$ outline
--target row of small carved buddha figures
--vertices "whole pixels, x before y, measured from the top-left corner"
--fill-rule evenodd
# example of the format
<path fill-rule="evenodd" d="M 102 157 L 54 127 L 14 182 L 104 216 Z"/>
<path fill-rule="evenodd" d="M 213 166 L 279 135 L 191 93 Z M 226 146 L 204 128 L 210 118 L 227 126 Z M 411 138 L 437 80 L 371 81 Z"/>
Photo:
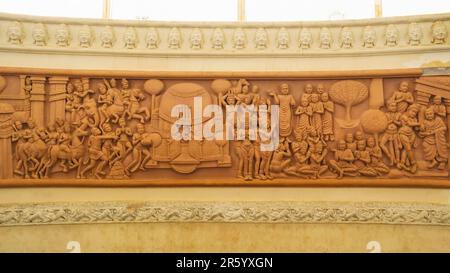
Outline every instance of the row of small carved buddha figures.
<path fill-rule="evenodd" d="M 349 27 L 342 28 L 336 40 L 328 27 L 321 27 L 317 43 L 319 49 L 332 49 L 334 38 L 338 43 L 338 47 L 348 49 L 356 47 L 354 31 Z M 10 44 L 19 45 L 23 44 L 25 33 L 21 23 L 16 21 L 9 24 L 7 28 L 7 40 Z M 34 46 L 47 46 L 50 38 L 46 26 L 41 23 L 37 23 L 32 26 L 31 35 Z M 421 25 L 413 22 L 409 25 L 405 37 L 408 45 L 415 46 L 423 44 L 424 32 Z M 448 33 L 445 23 L 441 21 L 435 21 L 431 27 L 431 44 L 446 44 Z M 71 31 L 67 25 L 63 24 L 56 27 L 54 38 L 57 47 L 69 47 L 72 39 Z M 390 47 L 398 46 L 402 36 L 396 25 L 391 24 L 386 26 L 384 33 L 384 45 Z M 95 33 L 90 26 L 84 25 L 78 32 L 78 46 L 82 48 L 88 48 L 92 46 L 95 39 Z M 101 47 L 106 48 L 116 47 L 117 38 L 113 27 L 105 26 L 100 33 L 99 37 Z M 375 28 L 371 26 L 365 26 L 362 31 L 361 44 L 362 48 L 374 48 L 377 44 L 377 34 Z M 134 49 L 138 47 L 139 43 L 138 33 L 134 27 L 128 27 L 123 34 L 121 46 L 128 49 Z M 244 49 L 248 47 L 247 31 L 242 28 L 235 28 L 230 40 L 234 49 Z M 259 28 L 254 31 L 253 41 L 255 48 L 263 50 L 269 47 L 270 42 L 268 31 L 264 28 Z M 173 27 L 167 35 L 167 47 L 171 49 L 180 49 L 183 44 L 183 33 L 179 28 Z M 193 28 L 188 36 L 189 45 L 191 49 L 202 49 L 205 45 L 205 38 L 201 28 Z M 225 33 L 221 28 L 215 28 L 210 35 L 211 49 L 224 49 L 227 41 Z M 161 40 L 157 29 L 152 27 L 147 30 L 144 40 L 146 49 L 159 49 Z M 298 37 L 298 47 L 305 49 L 311 48 L 314 43 L 314 32 L 305 27 L 300 30 Z M 290 32 L 283 27 L 277 31 L 274 45 L 279 49 L 289 49 L 291 42 Z"/>

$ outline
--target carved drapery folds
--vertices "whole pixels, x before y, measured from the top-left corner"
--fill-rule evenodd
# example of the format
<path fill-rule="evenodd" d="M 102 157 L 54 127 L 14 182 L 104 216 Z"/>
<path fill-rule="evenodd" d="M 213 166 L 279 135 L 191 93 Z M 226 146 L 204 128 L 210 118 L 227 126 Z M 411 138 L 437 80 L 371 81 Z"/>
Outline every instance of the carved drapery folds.
<path fill-rule="evenodd" d="M 373 177 L 386 178 L 449 178 L 448 153 L 450 129 L 450 77 L 368 78 L 305 80 L 223 78 L 219 79 L 196 78 L 191 80 L 174 78 L 167 79 L 112 77 L 11 75 L 3 78 L 4 92 L 0 93 L 2 140 L 2 161 L 9 174 L 2 173 L 2 178 L 11 177 L 13 171 L 16 179 L 28 178 L 113 179 L 150 179 L 163 177 L 177 179 L 201 179 L 228 178 L 244 182 L 249 181 L 312 179 L 361 179 Z M 255 109 L 257 132 L 256 138 L 251 133 L 252 120 L 250 114 L 231 127 L 227 127 L 229 107 L 239 107 L 246 110 Z M 271 133 L 276 126 L 278 134 L 266 138 L 262 132 Z M 205 127 L 216 133 L 214 137 L 205 135 Z M 262 148 L 271 141 L 276 141 L 273 149 Z M 25 100 L 13 100 L 14 94 L 20 94 Z M 173 112 L 181 105 L 185 107 L 182 112 Z M 227 138 L 230 129 L 232 138 Z M 239 128 L 244 128 L 241 135 Z"/>

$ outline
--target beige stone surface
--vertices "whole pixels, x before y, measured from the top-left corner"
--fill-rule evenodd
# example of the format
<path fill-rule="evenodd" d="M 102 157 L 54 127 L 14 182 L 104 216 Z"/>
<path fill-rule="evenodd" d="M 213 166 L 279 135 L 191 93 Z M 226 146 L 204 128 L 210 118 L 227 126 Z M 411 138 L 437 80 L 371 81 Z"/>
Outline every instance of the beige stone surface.
<path fill-rule="evenodd" d="M 5 188 L 0 190 L 0 204 L 23 203 L 73 202 L 114 201 L 200 201 L 301 201 L 309 202 L 316 201 L 346 202 L 350 201 L 357 202 L 408 202 L 450 204 L 450 190 L 444 189 L 418 189 L 396 188 L 332 188 L 266 187 L 262 188 L 246 187 L 188 187 L 122 188 L 67 188 Z"/>
<path fill-rule="evenodd" d="M 0 252 L 70 252 L 66 248 L 68 241 L 79 241 L 82 252 L 370 252 L 366 248 L 369 241 L 379 241 L 382 252 L 450 252 L 450 227 L 422 226 L 407 226 L 344 224 L 249 224 L 229 223 L 225 224 L 211 223 L 158 223 L 154 224 L 104 224 L 53 226 L 0 227 Z"/>

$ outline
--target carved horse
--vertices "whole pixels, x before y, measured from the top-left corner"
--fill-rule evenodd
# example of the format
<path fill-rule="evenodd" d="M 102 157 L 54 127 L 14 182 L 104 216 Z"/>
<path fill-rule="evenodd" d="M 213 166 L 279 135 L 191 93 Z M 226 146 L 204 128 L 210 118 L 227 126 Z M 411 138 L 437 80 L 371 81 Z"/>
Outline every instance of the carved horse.
<path fill-rule="evenodd" d="M 47 135 L 43 129 L 36 129 L 35 133 L 31 133 L 31 135 L 26 143 L 20 143 L 16 148 L 16 155 L 18 160 L 22 162 L 24 173 L 25 178 L 30 178 L 30 172 L 33 172 L 32 177 L 37 179 L 37 173 L 40 167 L 41 159 L 45 157 L 47 150 L 47 145 L 44 141 L 47 139 Z M 31 161 L 32 165 L 30 167 L 29 162 Z"/>
<path fill-rule="evenodd" d="M 141 123 L 143 123 L 150 118 L 150 113 L 147 107 L 141 107 L 139 102 L 145 99 L 145 95 L 139 90 L 138 89 L 134 89 L 130 91 L 130 96 L 128 104 L 128 109 L 124 112 L 124 116 L 128 114 L 128 120 L 133 119 L 139 119 Z M 145 114 L 145 119 L 141 114 L 140 116 L 141 112 Z"/>
<path fill-rule="evenodd" d="M 87 131 L 80 130 L 80 127 L 72 133 L 72 137 L 71 142 L 69 146 L 69 152 L 62 148 L 62 144 L 49 147 L 48 151 L 49 153 L 49 157 L 45 165 L 40 171 L 40 176 L 44 178 L 48 178 L 49 171 L 54 165 L 58 160 L 61 160 L 61 166 L 63 169 L 63 173 L 68 171 L 67 167 L 65 163 L 69 161 L 69 168 L 72 169 L 77 167 L 77 173 L 76 177 L 79 178 L 81 177 L 80 172 L 81 174 L 82 159 L 85 154 L 86 148 L 83 143 L 84 141 L 84 137 L 88 135 Z"/>
<path fill-rule="evenodd" d="M 115 118 L 111 121 L 114 123 L 117 123 L 119 119 L 122 115 L 124 111 L 124 101 L 120 92 L 116 91 L 112 91 L 110 90 L 111 91 L 111 96 L 112 94 L 113 103 L 105 108 L 103 112 L 103 113 L 106 117 L 105 123 L 106 122 L 108 122 L 111 118 Z"/>

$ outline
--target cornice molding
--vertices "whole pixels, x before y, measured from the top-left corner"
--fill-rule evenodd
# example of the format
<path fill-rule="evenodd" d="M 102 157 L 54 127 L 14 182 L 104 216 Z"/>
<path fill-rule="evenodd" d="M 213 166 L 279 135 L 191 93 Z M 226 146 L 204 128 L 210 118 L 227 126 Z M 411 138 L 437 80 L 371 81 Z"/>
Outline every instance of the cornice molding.
<path fill-rule="evenodd" d="M 344 57 L 434 53 L 450 51 L 450 44 L 447 36 L 450 29 L 450 14 L 439 14 L 355 20 L 304 22 L 168 22 L 67 18 L 32 16 L 0 13 L 0 51 L 7 52 L 38 54 L 118 56 L 157 57 L 214 57 L 225 58 L 234 56 L 239 57 L 272 57 L 307 58 L 340 56 Z M 446 37 L 438 41 L 433 36 L 433 27 L 435 22 L 440 22 L 447 32 Z M 221 34 L 224 42 L 221 46 L 214 48 L 212 39 L 217 28 Z M 9 34 L 12 26 L 21 29 L 22 33 L 18 41 L 11 41 Z M 157 44 L 149 48 L 147 37 L 152 30 L 156 35 Z M 329 47 L 323 47 L 321 34 L 324 27 L 330 40 Z M 242 47 L 236 46 L 234 41 L 235 35 L 240 30 L 244 40 Z M 388 26 L 392 26 L 390 33 L 397 37 L 388 45 L 386 40 Z M 280 31 L 284 31 L 288 36 L 285 46 L 280 46 Z M 200 38 L 198 46 L 192 46 L 192 33 L 198 33 Z M 412 44 L 408 35 L 412 31 L 418 32 L 418 40 Z M 88 36 L 88 41 L 82 47 L 80 40 L 81 31 Z M 36 42 L 34 32 L 45 33 L 42 41 Z M 351 37 L 348 46 L 343 42 L 344 32 L 348 32 Z M 260 47 L 256 41 L 258 33 L 262 33 L 264 44 Z M 177 36 L 175 46 L 171 46 L 168 41 L 173 33 Z M 68 36 L 58 43 L 56 38 L 58 34 Z M 129 45 L 124 41 L 127 35 L 134 37 Z M 111 41 L 106 43 L 102 42 L 103 37 L 110 37 Z M 372 36 L 373 41 L 367 42 L 365 36 Z"/>
<path fill-rule="evenodd" d="M 202 222 L 225 223 L 293 223 L 334 224 L 384 224 L 407 225 L 431 225 L 450 226 L 450 206 L 442 204 L 418 203 L 353 202 L 215 202 L 193 202 L 167 201 L 138 203 L 122 201 L 124 202 L 62 203 L 21 204 L 5 204 L 0 206 L 0 226 L 50 225 L 75 224 L 124 223 L 157 223 L 172 222 L 179 223 Z"/>
<path fill-rule="evenodd" d="M 427 22 L 437 20 L 448 20 L 450 17 L 450 13 L 446 13 L 406 16 L 382 17 L 375 18 L 342 20 L 302 21 L 290 21 L 284 22 L 276 21 L 254 22 L 206 21 L 164 21 L 142 20 L 99 19 L 89 18 L 55 17 L 39 16 L 22 14 L 4 13 L 0 12 L 0 20 L 17 20 L 25 22 L 37 23 L 44 22 L 52 24 L 58 24 L 67 23 L 80 25 L 84 24 L 106 26 L 133 26 L 138 27 L 142 26 L 151 27 L 237 27 L 301 27 L 324 26 L 328 27 L 357 26 L 363 26 L 369 24 L 373 25 L 396 24 L 416 22 Z"/>

